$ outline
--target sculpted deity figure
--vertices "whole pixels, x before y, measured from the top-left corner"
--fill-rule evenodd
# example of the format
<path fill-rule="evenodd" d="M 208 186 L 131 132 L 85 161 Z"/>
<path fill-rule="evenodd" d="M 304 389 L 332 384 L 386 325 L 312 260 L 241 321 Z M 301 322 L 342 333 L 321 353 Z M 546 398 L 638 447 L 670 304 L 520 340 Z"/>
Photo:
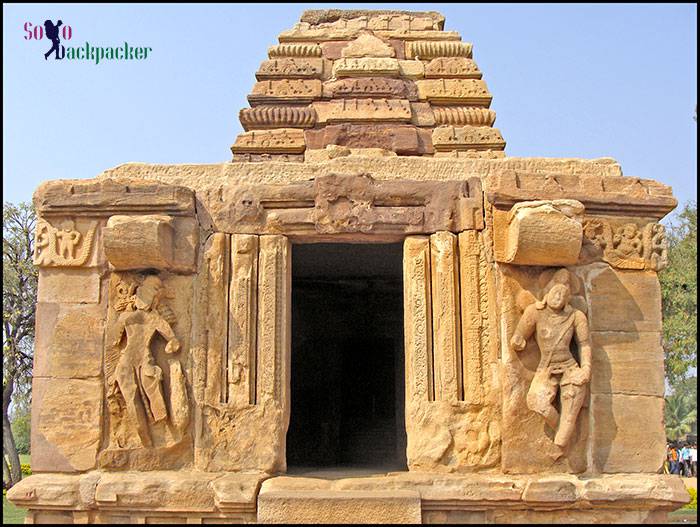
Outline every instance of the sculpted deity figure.
<path fill-rule="evenodd" d="M 527 306 L 510 341 L 511 348 L 517 352 L 525 350 L 527 339 L 534 335 L 541 354 L 539 364 L 527 395 L 527 405 L 529 409 L 541 415 L 549 427 L 555 431 L 554 443 L 559 449 L 559 458 L 569 442 L 575 429 L 576 420 L 586 396 L 586 388 L 591 376 L 591 348 L 588 323 L 585 313 L 570 305 L 571 294 L 570 275 L 566 269 L 560 269 L 545 287 L 543 300 Z M 570 346 L 573 338 L 577 344 L 580 364 L 573 355 Z M 560 411 L 553 405 L 559 391 Z"/>
<path fill-rule="evenodd" d="M 640 257 L 642 254 L 642 241 L 641 234 L 636 225 L 632 223 L 628 223 L 618 228 L 613 238 L 613 246 L 618 253 L 623 257 Z"/>
<path fill-rule="evenodd" d="M 81 233 L 73 229 L 72 221 L 69 226 L 65 226 L 61 229 L 56 231 L 57 247 L 57 251 L 59 256 L 68 260 L 75 260 L 75 250 L 82 236 Z"/>
<path fill-rule="evenodd" d="M 121 312 L 116 322 L 115 338 L 111 345 L 117 349 L 126 334 L 126 345 L 121 352 L 109 384 L 107 397 L 109 411 L 115 418 L 113 441 L 120 443 L 119 437 L 123 434 L 124 419 L 133 423 L 143 446 L 150 447 L 152 443 L 148 425 L 149 421 L 156 423 L 164 420 L 169 416 L 163 392 L 163 372 L 155 362 L 150 347 L 152 339 L 159 333 L 168 341 L 164 352 L 171 354 L 175 353 L 180 349 L 180 344 L 166 316 L 170 311 L 158 307 L 163 291 L 163 285 L 157 276 L 149 275 L 135 289 L 135 293 L 130 295 L 134 288 L 125 288 L 126 298 L 122 299 L 118 307 Z"/>

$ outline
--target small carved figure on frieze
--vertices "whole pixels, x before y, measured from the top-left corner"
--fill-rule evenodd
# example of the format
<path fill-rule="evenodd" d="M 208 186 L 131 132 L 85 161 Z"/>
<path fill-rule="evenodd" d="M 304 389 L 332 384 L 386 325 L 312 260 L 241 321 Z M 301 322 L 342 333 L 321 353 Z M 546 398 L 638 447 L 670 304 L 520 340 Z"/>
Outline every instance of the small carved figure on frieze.
<path fill-rule="evenodd" d="M 38 266 L 60 266 L 65 267 L 82 266 L 88 261 L 96 229 L 96 224 L 83 236 L 75 227 L 73 220 L 66 220 L 60 228 L 56 228 L 45 220 L 39 219 L 36 226 L 35 235 L 35 246 L 33 258 L 33 263 Z"/>
<path fill-rule="evenodd" d="M 542 300 L 526 307 L 510 341 L 511 348 L 517 352 L 524 350 L 528 340 L 533 334 L 541 354 L 541 358 L 527 395 L 527 405 L 529 409 L 541 415 L 549 427 L 555 431 L 554 443 L 559 449 L 559 458 L 574 433 L 577 418 L 586 396 L 586 388 L 591 376 L 591 348 L 588 321 L 585 313 L 571 305 L 571 276 L 566 269 L 560 269 L 545 286 Z M 572 339 L 577 343 L 579 360 L 574 357 L 571 349 Z M 553 404 L 559 394 L 560 410 Z"/>

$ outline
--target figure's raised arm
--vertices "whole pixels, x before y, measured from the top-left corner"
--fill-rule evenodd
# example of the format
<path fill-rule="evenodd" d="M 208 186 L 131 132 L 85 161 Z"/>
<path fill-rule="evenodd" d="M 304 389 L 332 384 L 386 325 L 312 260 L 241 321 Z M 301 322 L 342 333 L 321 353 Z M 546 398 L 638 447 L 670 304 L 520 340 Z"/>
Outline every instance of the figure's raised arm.
<path fill-rule="evenodd" d="M 527 307 L 524 312 L 518 323 L 514 333 L 510 341 L 511 348 L 516 351 L 520 351 L 524 350 L 528 338 L 530 338 L 535 331 L 537 319 L 537 309 L 534 304 Z"/>

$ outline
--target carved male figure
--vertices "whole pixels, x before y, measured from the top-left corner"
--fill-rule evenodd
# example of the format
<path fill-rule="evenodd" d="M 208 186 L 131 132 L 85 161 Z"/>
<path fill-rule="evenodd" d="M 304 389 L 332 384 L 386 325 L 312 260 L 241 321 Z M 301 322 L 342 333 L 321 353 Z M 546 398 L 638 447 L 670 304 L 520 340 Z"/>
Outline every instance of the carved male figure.
<path fill-rule="evenodd" d="M 148 275 L 133 296 L 133 307 L 121 312 L 116 323 L 116 336 L 112 345 L 117 347 L 126 333 L 126 345 L 119 358 L 110 385 L 108 398 L 116 398 L 119 391 L 124 399 L 124 417 L 135 425 L 140 439 L 144 446 L 153 446 L 147 421 L 160 422 L 168 417 L 162 383 L 163 373 L 160 367 L 156 365 L 150 349 L 151 342 L 157 333 L 167 339 L 166 353 L 176 353 L 179 349 L 180 345 L 169 322 L 157 310 L 164 289 L 158 276 Z"/>
<path fill-rule="evenodd" d="M 541 354 L 540 361 L 527 395 L 528 408 L 543 416 L 548 426 L 556 431 L 554 443 L 563 451 L 574 433 L 576 420 L 585 398 L 587 385 L 591 375 L 591 349 L 588 324 L 585 314 L 569 304 L 571 294 L 570 285 L 571 278 L 567 270 L 561 268 L 546 286 L 543 300 L 530 305 L 525 310 L 510 341 L 513 350 L 518 351 L 525 349 L 527 339 L 534 335 Z M 570 347 L 573 338 L 578 345 L 580 365 L 573 356 Z M 552 404 L 560 391 L 561 413 Z"/>
<path fill-rule="evenodd" d="M 68 227 L 64 227 L 60 230 L 56 230 L 57 246 L 58 244 L 57 251 L 58 255 L 68 260 L 75 260 L 75 249 L 81 238 L 81 234 L 77 231 L 73 229 L 73 224 Z"/>

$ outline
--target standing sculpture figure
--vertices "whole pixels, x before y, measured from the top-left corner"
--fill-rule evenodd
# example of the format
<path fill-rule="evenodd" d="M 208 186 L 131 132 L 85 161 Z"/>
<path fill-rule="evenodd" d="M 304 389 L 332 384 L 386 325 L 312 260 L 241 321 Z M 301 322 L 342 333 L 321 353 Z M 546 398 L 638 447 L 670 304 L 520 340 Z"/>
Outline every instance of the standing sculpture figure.
<path fill-rule="evenodd" d="M 534 334 L 541 353 L 541 359 L 527 395 L 527 405 L 529 409 L 543 416 L 547 425 L 555 431 L 554 444 L 563 450 L 569 442 L 575 429 L 576 420 L 586 395 L 586 387 L 591 375 L 591 349 L 588 322 L 585 314 L 569 304 L 571 295 L 569 272 L 563 269 L 556 273 L 545 289 L 544 299 L 526 307 L 510 342 L 512 349 L 519 352 L 525 349 L 527 339 Z M 580 360 L 580 366 L 570 351 L 571 338 L 576 338 Z M 552 404 L 560 391 L 560 413 Z"/>
<path fill-rule="evenodd" d="M 150 349 L 151 342 L 156 333 L 160 334 L 168 341 L 165 349 L 165 353 L 176 353 L 179 349 L 180 345 L 169 322 L 161 315 L 157 309 L 163 290 L 162 282 L 156 275 L 146 277 L 133 296 L 133 310 L 126 310 L 121 313 L 116 324 L 116 337 L 112 344 L 117 348 L 126 332 L 126 345 L 119 358 L 110 386 L 109 392 L 115 397 L 119 391 L 124 399 L 125 418 L 134 423 L 139 437 L 144 446 L 153 446 L 147 421 L 160 422 L 168 417 L 167 406 L 163 395 L 162 370 L 155 362 Z"/>

